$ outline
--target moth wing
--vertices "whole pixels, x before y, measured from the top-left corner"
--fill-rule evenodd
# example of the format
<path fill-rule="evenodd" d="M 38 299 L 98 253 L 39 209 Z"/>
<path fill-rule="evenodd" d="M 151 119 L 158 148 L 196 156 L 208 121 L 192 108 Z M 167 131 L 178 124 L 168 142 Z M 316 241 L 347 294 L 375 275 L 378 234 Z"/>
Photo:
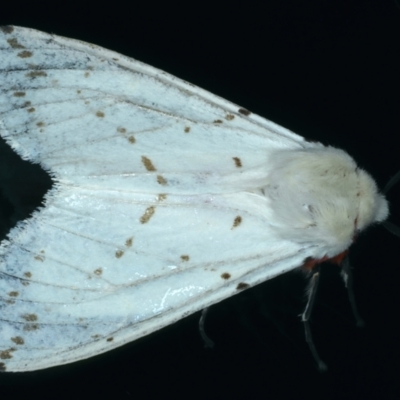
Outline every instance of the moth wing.
<path fill-rule="evenodd" d="M 45 368 L 86 358 L 131 341 L 234 294 L 239 290 L 266 280 L 300 265 L 306 256 L 312 256 L 313 247 L 298 246 L 277 236 L 271 226 L 273 215 L 264 196 L 248 191 L 265 178 L 265 165 L 271 152 L 281 148 L 300 148 L 306 145 L 302 138 L 211 94 L 146 65 L 95 46 L 22 28 L 4 28 L 0 32 L 0 133 L 22 157 L 41 164 L 56 179 L 56 187 L 47 195 L 45 207 L 14 228 L 0 249 L 0 320 L 0 368 L 11 371 L 22 371 Z"/>
<path fill-rule="evenodd" d="M 303 138 L 278 125 L 266 120 L 208 92 L 145 64 L 93 45 L 24 28 L 10 27 L 0 31 L 0 129 L 2 137 L 24 158 L 39 163 L 58 180 L 76 185 L 140 191 L 159 191 L 161 186 L 172 182 L 170 189 L 178 193 L 222 192 L 252 188 L 263 174 L 269 153 L 282 148 L 300 148 L 307 145 Z"/>
<path fill-rule="evenodd" d="M 45 368 L 86 358 L 106 351 L 147 334 L 232 295 L 240 290 L 271 278 L 299 266 L 312 250 L 295 246 L 274 236 L 262 211 L 261 197 L 250 194 L 220 195 L 211 202 L 209 196 L 181 196 L 169 195 L 164 198 L 148 195 L 119 192 L 101 192 L 77 188 L 61 188 L 48 196 L 46 207 L 13 230 L 7 243 L 2 244 L 0 258 L 1 280 L 0 353 L 2 369 L 10 371 L 21 371 Z"/>

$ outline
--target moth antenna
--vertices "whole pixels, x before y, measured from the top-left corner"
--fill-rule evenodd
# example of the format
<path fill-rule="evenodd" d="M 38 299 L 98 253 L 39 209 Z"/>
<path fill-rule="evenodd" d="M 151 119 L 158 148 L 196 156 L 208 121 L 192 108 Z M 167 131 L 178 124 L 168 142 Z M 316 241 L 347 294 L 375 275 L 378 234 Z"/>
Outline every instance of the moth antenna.
<path fill-rule="evenodd" d="M 400 237 L 400 227 L 388 221 L 384 221 L 383 223 L 382 221 L 382 226 L 391 233 L 397 236 L 398 237 Z"/>
<path fill-rule="evenodd" d="M 308 298 L 306 306 L 304 311 L 302 315 L 302 321 L 304 325 L 305 331 L 305 337 L 310 350 L 317 364 L 319 372 L 325 372 L 328 368 L 326 364 L 320 358 L 315 346 L 312 336 L 309 322 L 316 296 L 320 275 L 319 266 L 317 266 L 312 270 L 312 274 L 309 287 L 308 294 Z"/>
<path fill-rule="evenodd" d="M 399 171 L 391 178 L 390 178 L 385 187 L 383 191 L 384 194 L 388 194 L 387 193 L 393 186 L 399 182 L 400 178 L 400 171 Z"/>
<path fill-rule="evenodd" d="M 208 312 L 210 307 L 203 308 L 199 322 L 199 329 L 201 337 L 204 343 L 204 347 L 207 348 L 212 348 L 214 347 L 214 343 L 208 336 L 205 331 L 205 326 L 204 328 L 206 316 Z"/>

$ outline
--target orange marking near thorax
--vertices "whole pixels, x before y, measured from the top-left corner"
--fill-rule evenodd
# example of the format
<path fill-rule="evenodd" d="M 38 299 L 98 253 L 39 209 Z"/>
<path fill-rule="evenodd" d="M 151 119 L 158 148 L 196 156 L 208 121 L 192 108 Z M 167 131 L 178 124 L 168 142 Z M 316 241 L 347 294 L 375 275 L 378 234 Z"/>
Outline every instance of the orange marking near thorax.
<path fill-rule="evenodd" d="M 320 259 L 315 259 L 311 258 L 306 260 L 303 265 L 302 268 L 306 270 L 311 270 L 317 265 L 324 262 L 330 262 L 337 265 L 340 265 L 345 257 L 347 256 L 349 250 L 346 250 L 341 253 L 335 256 L 330 258 L 326 256 Z"/>

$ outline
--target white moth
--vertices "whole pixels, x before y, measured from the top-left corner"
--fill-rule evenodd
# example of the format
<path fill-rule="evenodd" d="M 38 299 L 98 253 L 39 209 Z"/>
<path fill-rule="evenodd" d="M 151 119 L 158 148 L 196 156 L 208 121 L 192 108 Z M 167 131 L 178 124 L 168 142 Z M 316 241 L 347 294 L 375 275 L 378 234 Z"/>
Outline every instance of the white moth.
<path fill-rule="evenodd" d="M 143 63 L 93 45 L 24 28 L 3 27 L 0 32 L 0 134 L 22 158 L 38 163 L 53 177 L 56 185 L 47 195 L 44 207 L 13 229 L 0 248 L 0 369 L 6 371 L 29 371 L 77 361 L 106 351 L 150 333 L 247 288 L 303 265 L 306 259 L 315 264 L 324 259 L 340 259 L 357 233 L 372 223 L 384 220 L 388 214 L 388 203 L 377 190 L 374 180 L 344 151 L 310 142 L 288 130 L 214 95 Z"/>

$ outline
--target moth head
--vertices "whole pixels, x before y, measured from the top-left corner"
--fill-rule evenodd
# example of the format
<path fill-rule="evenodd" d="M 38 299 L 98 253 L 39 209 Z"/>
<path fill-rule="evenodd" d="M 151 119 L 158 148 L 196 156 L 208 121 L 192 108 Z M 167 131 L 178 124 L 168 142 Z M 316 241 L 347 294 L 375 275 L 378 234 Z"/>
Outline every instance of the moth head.
<path fill-rule="evenodd" d="M 378 192 L 375 181 L 371 177 L 369 174 L 364 171 L 359 169 L 358 172 L 358 185 L 359 209 L 356 224 L 356 228 L 360 231 L 364 229 L 373 222 L 382 222 L 388 217 L 389 211 L 388 203 L 384 196 Z"/>

